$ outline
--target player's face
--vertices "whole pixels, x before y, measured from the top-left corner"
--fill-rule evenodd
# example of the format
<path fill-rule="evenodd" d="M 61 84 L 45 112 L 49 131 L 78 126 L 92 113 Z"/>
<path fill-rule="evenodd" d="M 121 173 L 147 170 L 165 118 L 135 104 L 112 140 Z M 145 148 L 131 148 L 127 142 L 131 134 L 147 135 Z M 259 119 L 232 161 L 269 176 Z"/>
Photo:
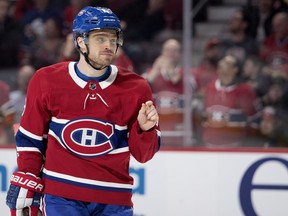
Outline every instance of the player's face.
<path fill-rule="evenodd" d="M 112 63 L 117 47 L 117 38 L 116 31 L 107 29 L 105 30 L 97 30 L 90 32 L 88 39 L 88 46 L 90 50 L 89 56 L 91 63 L 95 65 L 96 66 L 104 66 L 109 65 Z"/>
<path fill-rule="evenodd" d="M 163 46 L 162 50 L 162 54 L 163 56 L 174 64 L 178 64 L 180 60 L 181 56 L 181 44 L 176 41 L 172 39 L 170 40 L 168 40 Z"/>
<path fill-rule="evenodd" d="M 236 60 L 231 56 L 226 56 L 221 60 L 219 61 L 217 71 L 218 69 L 218 75 L 222 85 L 227 86 L 233 83 L 235 80 L 238 70 L 236 66 Z"/>

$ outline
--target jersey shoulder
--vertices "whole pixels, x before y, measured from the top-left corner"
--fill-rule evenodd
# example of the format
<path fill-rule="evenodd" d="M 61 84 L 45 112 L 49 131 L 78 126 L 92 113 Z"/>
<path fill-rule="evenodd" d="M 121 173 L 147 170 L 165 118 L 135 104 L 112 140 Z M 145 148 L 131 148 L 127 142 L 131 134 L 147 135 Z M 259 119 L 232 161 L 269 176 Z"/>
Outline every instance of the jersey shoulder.
<path fill-rule="evenodd" d="M 38 69 L 32 78 L 29 84 L 31 86 L 37 87 L 37 86 L 41 87 L 42 90 L 51 88 L 51 84 L 53 83 L 53 84 L 61 82 L 66 82 L 69 77 L 69 62 L 60 62 L 62 63 L 58 63 Z"/>
<path fill-rule="evenodd" d="M 59 63 L 58 63 L 51 65 L 43 67 L 38 70 L 37 70 L 36 74 L 41 74 L 42 76 L 45 75 L 56 75 L 54 74 L 60 73 L 64 71 L 68 71 L 69 63 L 71 62 L 61 62 Z"/>
<path fill-rule="evenodd" d="M 142 85 L 147 86 L 145 85 L 149 86 L 147 80 L 138 74 L 132 71 L 130 71 L 122 67 L 118 67 L 117 65 L 118 72 L 118 76 L 117 79 L 122 82 L 127 83 L 127 85 L 135 85 L 141 87 Z"/>

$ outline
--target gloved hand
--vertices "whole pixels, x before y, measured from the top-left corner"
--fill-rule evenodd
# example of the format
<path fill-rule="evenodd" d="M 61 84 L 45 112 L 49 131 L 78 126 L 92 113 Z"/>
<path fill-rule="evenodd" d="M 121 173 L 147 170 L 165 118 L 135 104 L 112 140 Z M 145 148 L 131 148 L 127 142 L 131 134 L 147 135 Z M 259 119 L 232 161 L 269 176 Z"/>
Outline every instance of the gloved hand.
<path fill-rule="evenodd" d="M 11 216 L 24 216 L 23 209 L 27 207 L 29 208 L 29 216 L 37 216 L 43 189 L 44 187 L 42 180 L 34 175 L 29 173 L 15 172 L 12 176 L 10 182 L 10 186 L 6 198 L 6 204 L 10 207 Z"/>

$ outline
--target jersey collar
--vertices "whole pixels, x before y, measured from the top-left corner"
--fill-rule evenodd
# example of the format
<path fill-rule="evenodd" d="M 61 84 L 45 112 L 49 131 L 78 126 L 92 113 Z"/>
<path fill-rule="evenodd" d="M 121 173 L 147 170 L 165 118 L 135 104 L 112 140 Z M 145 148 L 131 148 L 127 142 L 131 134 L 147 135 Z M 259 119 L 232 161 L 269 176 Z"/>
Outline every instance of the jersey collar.
<path fill-rule="evenodd" d="M 105 77 L 106 78 L 100 81 L 99 80 L 99 84 L 102 89 L 104 89 L 111 85 L 115 80 L 118 72 L 118 68 L 114 65 L 110 65 L 111 69 L 111 72 L 109 76 Z M 83 89 L 84 89 L 85 85 L 86 87 L 87 81 L 84 80 L 80 78 L 77 74 L 75 70 L 75 66 L 76 62 L 70 62 L 68 66 L 69 73 L 71 77 L 76 84 Z"/>

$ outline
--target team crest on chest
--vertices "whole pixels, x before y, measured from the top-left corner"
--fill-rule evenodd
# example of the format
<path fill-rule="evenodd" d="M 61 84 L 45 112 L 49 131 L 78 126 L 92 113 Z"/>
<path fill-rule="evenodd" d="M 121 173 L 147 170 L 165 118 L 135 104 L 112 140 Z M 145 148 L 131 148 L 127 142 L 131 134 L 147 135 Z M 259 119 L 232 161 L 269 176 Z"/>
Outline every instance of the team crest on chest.
<path fill-rule="evenodd" d="M 109 152 L 114 149 L 110 139 L 114 133 L 114 129 L 112 124 L 94 119 L 78 119 L 68 123 L 63 129 L 61 136 L 61 138 L 65 147 L 74 153 L 78 155 L 85 156 L 99 156 Z"/>

